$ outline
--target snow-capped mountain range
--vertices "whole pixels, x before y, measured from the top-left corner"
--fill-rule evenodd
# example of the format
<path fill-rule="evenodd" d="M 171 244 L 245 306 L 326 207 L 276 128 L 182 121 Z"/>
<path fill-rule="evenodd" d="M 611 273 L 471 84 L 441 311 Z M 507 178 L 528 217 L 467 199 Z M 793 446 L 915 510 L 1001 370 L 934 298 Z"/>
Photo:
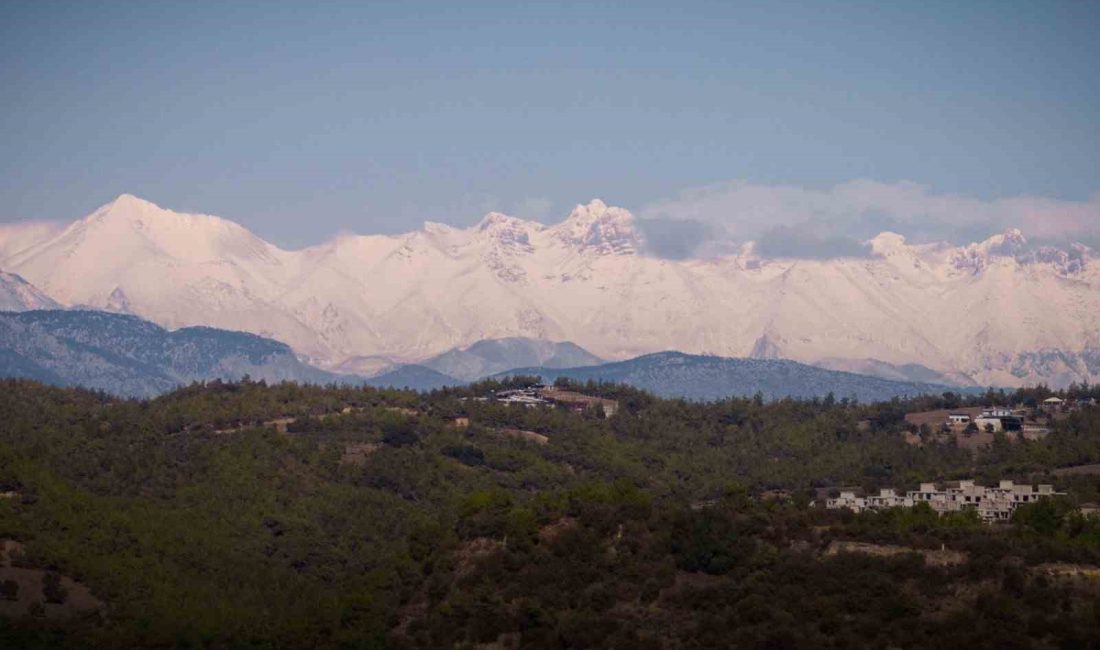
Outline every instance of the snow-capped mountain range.
<path fill-rule="evenodd" d="M 225 218 L 172 212 L 130 195 L 124 195 L 64 229 L 11 225 L 0 229 L 0 269 L 20 275 L 57 303 L 133 313 L 168 328 L 201 325 L 251 332 L 286 342 L 309 361 L 326 368 L 363 372 L 425 359 L 484 339 L 514 337 L 573 342 L 606 359 L 623 359 L 663 349 L 728 356 L 779 357 L 856 371 L 871 364 L 919 365 L 962 383 L 1008 386 L 1040 382 L 1059 384 L 1100 378 L 1100 274 L 1092 251 L 1078 244 L 1066 250 L 1032 246 L 1015 230 L 966 246 L 909 244 L 899 234 L 883 233 L 869 241 L 869 257 L 822 260 L 761 259 L 748 246 L 738 254 L 712 259 L 667 260 L 644 254 L 644 238 L 631 212 L 596 201 L 576 207 L 562 223 L 547 225 L 494 213 L 467 229 L 432 223 L 404 235 L 344 235 L 318 246 L 284 251 Z"/>

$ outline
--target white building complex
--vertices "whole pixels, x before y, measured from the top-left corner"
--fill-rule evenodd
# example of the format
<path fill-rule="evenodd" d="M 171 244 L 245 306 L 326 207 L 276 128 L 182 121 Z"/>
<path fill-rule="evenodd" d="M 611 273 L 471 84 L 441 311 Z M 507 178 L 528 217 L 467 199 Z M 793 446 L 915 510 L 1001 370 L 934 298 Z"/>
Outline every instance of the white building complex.
<path fill-rule="evenodd" d="M 911 507 L 922 502 L 928 503 L 937 513 L 956 512 L 972 507 L 986 523 L 1009 520 L 1014 510 L 1021 504 L 1031 503 L 1050 496 L 1064 495 L 1054 491 L 1052 485 L 1017 485 L 1011 480 L 1001 480 L 998 487 L 977 486 L 973 480 L 964 480 L 940 490 L 934 483 L 922 483 L 919 489 L 907 492 L 904 496 L 891 489 L 882 489 L 879 495 L 860 497 L 853 491 L 844 491 L 836 498 L 829 499 L 825 506 L 830 509 L 846 508 L 858 512 L 896 507 Z"/>

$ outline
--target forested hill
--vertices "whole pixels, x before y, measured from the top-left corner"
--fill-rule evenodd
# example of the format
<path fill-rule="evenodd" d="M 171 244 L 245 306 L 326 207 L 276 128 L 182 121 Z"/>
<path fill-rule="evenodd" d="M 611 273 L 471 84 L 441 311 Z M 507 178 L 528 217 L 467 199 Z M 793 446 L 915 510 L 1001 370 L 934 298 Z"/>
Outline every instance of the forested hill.
<path fill-rule="evenodd" d="M 465 383 L 455 378 L 418 364 L 405 364 L 363 381 L 368 385 L 384 388 L 402 388 L 423 391 L 428 391 L 451 386 L 455 386 Z"/>
<path fill-rule="evenodd" d="M 578 367 L 600 364 L 603 360 L 571 342 L 557 342 L 521 337 L 481 340 L 465 348 L 454 349 L 418 364 L 425 367 L 466 382 L 481 379 L 516 367 L 538 366 L 552 368 Z"/>
<path fill-rule="evenodd" d="M 468 382 L 428 366 L 404 365 L 369 379 L 323 371 L 299 361 L 293 351 L 282 343 L 255 335 L 203 327 L 192 327 L 170 331 L 134 316 L 98 311 L 37 310 L 18 313 L 0 312 L 0 377 L 22 377 L 62 386 L 82 386 L 125 396 L 150 397 L 192 382 L 216 379 L 235 380 L 247 375 L 255 379 L 320 383 L 364 383 L 375 386 L 431 390 Z M 500 375 L 539 375 L 549 382 L 561 377 L 580 381 L 595 380 L 628 384 L 660 396 L 711 399 L 762 394 L 766 399 L 820 397 L 830 394 L 870 401 L 944 392 L 944 385 L 904 382 L 818 368 L 786 360 L 736 359 L 665 352 L 619 362 L 568 368 L 546 367 L 510 369 Z M 473 376 L 489 368 L 501 368 L 510 360 L 543 357 L 555 364 L 576 358 L 586 364 L 599 361 L 571 344 L 510 340 L 483 342 L 466 351 L 453 352 L 439 358 L 437 365 Z"/>
<path fill-rule="evenodd" d="M 96 311 L 41 310 L 16 313 L 0 312 L 0 377 L 24 377 L 58 385 L 87 387 L 126 396 L 152 396 L 198 380 L 222 379 L 235 380 L 247 375 L 256 379 L 305 381 L 321 383 L 349 379 L 318 370 L 300 362 L 287 345 L 254 335 L 205 327 L 192 327 L 169 331 L 134 316 Z"/>
<path fill-rule="evenodd" d="M 935 384 L 895 381 L 864 375 L 824 369 L 788 360 L 740 358 L 692 355 L 676 352 L 661 352 L 623 361 L 591 366 L 560 369 L 543 367 L 521 368 L 502 373 L 498 376 L 520 375 L 539 376 L 549 383 L 560 377 L 582 382 L 591 380 L 627 384 L 660 396 L 710 400 L 762 394 L 765 399 L 824 397 L 830 393 L 838 397 L 854 397 L 861 401 L 881 401 L 899 397 L 941 393 L 947 390 L 968 391 Z"/>
<path fill-rule="evenodd" d="M 1063 567 L 1100 571 L 1100 521 L 1074 514 L 1077 503 L 1100 500 L 1097 476 L 1052 476 L 1053 467 L 1100 462 L 1100 409 L 1086 409 L 1056 421 L 1046 440 L 1011 444 L 1001 438 L 980 454 L 931 442 L 921 449 L 903 443 L 905 410 L 944 407 L 938 398 L 888 403 L 735 399 L 703 403 L 660 399 L 626 386 L 599 385 L 597 391 L 620 402 L 616 415 L 543 406 L 528 408 L 471 399 L 512 385 L 492 382 L 429 393 L 363 388 L 210 382 L 141 402 L 24 381 L 0 381 L 0 647 L 663 648 L 672 647 L 913 648 L 1097 647 L 1100 592 L 1090 579 L 1064 577 Z M 1069 496 L 1022 507 L 1011 525 L 991 529 L 968 514 L 939 517 L 928 508 L 856 515 L 811 506 L 812 488 L 847 485 L 909 489 L 919 482 L 972 476 L 986 483 L 1002 478 L 1052 482 Z"/>

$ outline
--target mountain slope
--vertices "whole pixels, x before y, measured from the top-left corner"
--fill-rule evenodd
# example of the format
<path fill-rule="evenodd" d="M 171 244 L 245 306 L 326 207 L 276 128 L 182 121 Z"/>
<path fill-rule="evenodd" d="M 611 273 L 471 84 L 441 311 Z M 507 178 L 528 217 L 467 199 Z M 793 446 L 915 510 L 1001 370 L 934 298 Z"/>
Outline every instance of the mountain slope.
<path fill-rule="evenodd" d="M 245 375 L 270 381 L 292 380 L 318 383 L 334 381 L 341 378 L 300 363 L 287 345 L 250 334 L 198 327 L 169 332 L 154 324 L 132 316 L 99 312 L 75 311 L 30 311 L 19 313 L 0 313 L 0 376 L 29 378 L 60 385 L 78 385 L 127 396 L 151 396 L 194 381 L 219 378 L 238 379 Z"/>
<path fill-rule="evenodd" d="M 899 396 L 940 393 L 949 389 L 943 385 L 892 381 L 870 376 L 828 370 L 786 360 L 731 358 L 691 355 L 675 352 L 661 352 L 625 361 L 588 367 L 560 369 L 538 368 L 519 368 L 500 375 L 538 375 L 550 383 L 561 376 L 578 381 L 603 381 L 628 384 L 660 396 L 710 400 L 736 396 L 750 396 L 760 392 L 766 399 L 823 397 L 832 392 L 838 399 L 853 396 L 864 402 L 886 400 Z"/>
<path fill-rule="evenodd" d="M 537 366 L 552 368 L 580 367 L 599 364 L 604 361 L 571 342 L 554 342 L 518 337 L 484 340 L 462 349 L 456 349 L 417 364 L 454 378 L 471 381 L 518 367 Z"/>
<path fill-rule="evenodd" d="M 917 363 L 897 364 L 891 364 L 873 359 L 823 359 L 815 362 L 811 365 L 826 369 L 872 376 L 897 381 L 947 385 L 970 386 L 975 386 L 973 379 L 960 373 L 940 373 Z"/>
<path fill-rule="evenodd" d="M 17 274 L 7 273 L 0 271 L 0 312 L 9 311 L 22 311 L 40 309 L 57 309 L 61 307 L 58 303 L 29 283 Z"/>
<path fill-rule="evenodd" d="M 1032 245 L 1016 230 L 965 246 L 913 245 L 897 234 L 883 233 L 869 242 L 870 257 L 821 260 L 761 259 L 747 252 L 714 259 L 665 260 L 644 255 L 645 239 L 630 212 L 595 201 L 576 207 L 562 223 L 545 225 L 492 212 L 470 229 L 429 223 L 421 230 L 397 236 L 345 236 L 299 251 L 282 250 L 231 222 L 211 216 L 175 213 L 126 194 L 59 232 L 47 231 L 8 246 L 0 240 L 0 267 L 18 273 L 61 303 L 133 313 L 169 328 L 202 325 L 246 331 L 284 341 L 313 362 L 327 368 L 363 369 L 388 364 L 419 363 L 484 339 L 523 338 L 573 342 L 603 359 L 622 359 L 667 349 L 735 357 L 788 358 L 802 362 L 910 374 L 914 363 L 942 376 L 985 386 L 1100 380 L 1100 269 L 1091 250 L 1077 244 L 1064 250 Z M 448 373 L 476 373 L 477 361 L 462 357 L 438 362 Z"/>
<path fill-rule="evenodd" d="M 210 216 L 173 213 L 130 195 L 123 195 L 80 221 L 0 262 L 0 267 L 14 269 L 60 303 L 136 314 L 170 329 L 199 325 L 252 332 L 264 336 L 301 342 L 305 351 L 313 348 L 314 332 L 273 302 L 295 272 L 293 258 L 232 222 Z"/>
<path fill-rule="evenodd" d="M 461 385 L 465 382 L 428 368 L 414 364 L 407 364 L 365 380 L 364 384 L 377 387 L 403 388 L 421 391 L 429 391 L 444 387 Z"/>

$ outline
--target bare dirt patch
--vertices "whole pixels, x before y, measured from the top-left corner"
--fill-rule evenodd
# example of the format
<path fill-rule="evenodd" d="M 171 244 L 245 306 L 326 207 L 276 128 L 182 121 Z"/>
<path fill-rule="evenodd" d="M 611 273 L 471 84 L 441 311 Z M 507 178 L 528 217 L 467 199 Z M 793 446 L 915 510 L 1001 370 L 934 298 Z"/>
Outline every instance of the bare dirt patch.
<path fill-rule="evenodd" d="M 92 614 L 102 609 L 105 603 L 94 597 L 86 586 L 66 576 L 39 569 L 16 567 L 12 565 L 23 553 L 24 548 L 22 544 L 13 540 L 0 540 L 0 617 L 15 618 L 27 616 L 37 616 L 52 620 L 64 620 Z"/>
<path fill-rule="evenodd" d="M 559 389 L 555 387 L 551 387 L 542 390 L 539 395 L 545 399 L 573 406 L 584 408 L 601 408 L 607 417 L 614 415 L 618 408 L 618 401 L 587 395 L 581 393 Z"/>
<path fill-rule="evenodd" d="M 1100 566 L 1091 565 L 1060 563 L 1046 563 L 1034 567 L 1034 572 L 1045 574 L 1052 577 L 1063 578 L 1079 578 L 1094 581 L 1100 581 Z"/>
<path fill-rule="evenodd" d="M 288 433 L 288 426 L 296 421 L 296 417 L 283 417 L 270 420 L 257 424 L 245 424 L 228 428 L 215 430 L 214 433 L 220 435 L 236 433 L 252 428 L 267 428 L 271 427 L 275 428 L 277 432 L 285 434 Z"/>
<path fill-rule="evenodd" d="M 1053 474 L 1057 476 L 1084 475 L 1095 475 L 1100 474 L 1100 463 L 1083 465 L 1060 468 L 1053 470 Z"/>
<path fill-rule="evenodd" d="M 455 573 L 456 577 L 463 577 L 473 572 L 481 562 L 494 555 L 502 548 L 502 544 L 495 540 L 484 537 L 480 537 L 468 541 L 455 551 L 456 564 Z"/>
<path fill-rule="evenodd" d="M 384 407 L 384 410 L 401 414 L 407 416 L 412 417 L 419 416 L 420 412 L 414 409 L 403 407 L 389 406 L 391 407 Z"/>
<path fill-rule="evenodd" d="M 383 446 L 378 443 L 347 443 L 344 447 L 339 463 L 343 465 L 363 466 L 371 455 Z"/>
<path fill-rule="evenodd" d="M 561 534 L 575 526 L 577 522 L 573 517 L 562 517 L 555 522 L 542 527 L 538 532 L 538 538 L 540 542 L 545 543 L 550 542 L 558 538 Z"/>
<path fill-rule="evenodd" d="M 509 437 L 525 440 L 541 445 L 547 445 L 550 440 L 548 436 L 531 431 L 508 428 L 500 429 L 501 433 Z"/>
<path fill-rule="evenodd" d="M 969 415 L 973 419 L 982 413 L 985 409 L 982 407 L 961 407 L 957 409 L 944 409 L 907 413 L 904 420 L 909 424 L 917 426 L 926 425 L 936 430 L 946 422 L 949 414 L 956 413 Z"/>
<path fill-rule="evenodd" d="M 946 549 L 920 549 L 911 547 L 873 544 L 869 543 L 837 540 L 830 543 L 823 553 L 826 557 L 844 553 L 857 553 L 883 557 L 888 557 L 915 553 L 923 556 L 927 564 L 937 566 L 944 566 L 960 564 L 968 560 L 968 553 Z"/>

